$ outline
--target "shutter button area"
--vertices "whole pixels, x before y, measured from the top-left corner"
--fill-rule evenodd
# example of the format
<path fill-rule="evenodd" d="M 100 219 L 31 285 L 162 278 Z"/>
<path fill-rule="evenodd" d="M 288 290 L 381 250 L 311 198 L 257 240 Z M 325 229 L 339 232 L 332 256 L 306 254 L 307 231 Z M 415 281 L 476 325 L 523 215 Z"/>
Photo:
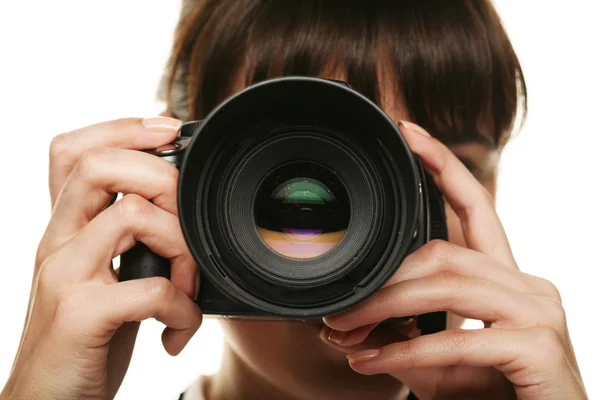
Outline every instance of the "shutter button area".
<path fill-rule="evenodd" d="M 170 143 L 156 148 L 155 153 L 162 156 L 165 155 L 169 155 L 174 153 L 178 151 L 181 147 L 182 146 L 178 143 Z"/>

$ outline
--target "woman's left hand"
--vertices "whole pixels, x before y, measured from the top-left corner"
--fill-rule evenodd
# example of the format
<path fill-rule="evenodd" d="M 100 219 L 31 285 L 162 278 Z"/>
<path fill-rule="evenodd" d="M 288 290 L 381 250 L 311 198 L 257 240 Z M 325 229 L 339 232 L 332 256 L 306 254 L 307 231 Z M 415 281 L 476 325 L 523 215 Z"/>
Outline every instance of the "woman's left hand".
<path fill-rule="evenodd" d="M 558 291 L 553 284 L 545 280 L 519 271 L 490 195 L 448 148 L 414 124 L 404 123 L 402 131 L 413 152 L 419 156 L 461 222 L 468 249 L 443 241 L 430 242 L 407 257 L 386 285 L 362 303 L 347 311 L 324 319 L 327 326 L 324 336 L 332 346 L 347 353 L 350 364 L 355 371 L 365 375 L 387 373 L 402 381 L 421 399 L 516 398 L 524 400 L 587 399 L 568 333 L 565 314 Z M 447 311 L 462 317 L 484 321 L 485 328 L 474 330 L 455 329 L 409 339 L 403 335 L 380 337 L 370 334 L 378 323 L 389 318 L 422 314 L 436 311 Z"/>

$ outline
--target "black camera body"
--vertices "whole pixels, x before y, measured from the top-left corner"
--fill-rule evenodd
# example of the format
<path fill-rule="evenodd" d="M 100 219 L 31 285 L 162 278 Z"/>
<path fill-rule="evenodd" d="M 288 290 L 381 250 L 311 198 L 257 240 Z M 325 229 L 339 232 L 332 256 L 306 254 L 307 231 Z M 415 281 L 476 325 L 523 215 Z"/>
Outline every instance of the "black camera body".
<path fill-rule="evenodd" d="M 203 120 L 185 123 L 174 143 L 147 151 L 174 164 L 179 169 L 178 202 L 180 222 L 188 246 L 199 266 L 202 279 L 200 294 L 196 301 L 205 314 L 233 318 L 313 320 L 345 310 L 369 296 L 391 276 L 408 254 L 433 239 L 448 239 L 443 201 L 437 188 L 416 157 L 411 153 L 396 124 L 375 104 L 342 82 L 308 77 L 287 77 L 268 80 L 251 86 L 224 101 Z M 139 243 L 121 257 L 120 280 L 159 276 L 170 277 L 170 264 Z M 445 312 L 428 315 L 435 320 L 434 330 L 444 329 Z"/>

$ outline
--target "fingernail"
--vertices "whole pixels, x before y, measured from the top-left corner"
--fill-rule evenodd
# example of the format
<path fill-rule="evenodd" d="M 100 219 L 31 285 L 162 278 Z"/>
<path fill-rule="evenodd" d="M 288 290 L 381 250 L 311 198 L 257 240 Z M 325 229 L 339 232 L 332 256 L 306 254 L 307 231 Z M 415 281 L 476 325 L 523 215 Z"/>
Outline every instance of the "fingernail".
<path fill-rule="evenodd" d="M 161 116 L 157 117 L 145 118 L 142 121 L 142 125 L 147 128 L 157 129 L 178 130 L 182 125 L 182 121 L 172 118 Z"/>
<path fill-rule="evenodd" d="M 424 129 L 418 125 L 408 121 L 407 121 L 402 120 L 398 122 L 404 127 L 422 135 L 427 137 L 431 137 L 431 135 Z"/>
<path fill-rule="evenodd" d="M 420 332 L 418 328 L 417 327 L 417 319 L 413 319 L 401 325 L 395 326 L 395 328 L 398 332 L 399 333 L 412 339 L 414 336 L 415 331 Z"/>
<path fill-rule="evenodd" d="M 200 287 L 200 276 L 198 270 L 196 273 L 195 279 L 195 283 L 194 296 L 193 300 L 195 300 L 198 298 Z"/>
<path fill-rule="evenodd" d="M 372 350 L 368 350 L 360 351 L 355 353 L 347 354 L 346 356 L 349 362 L 352 363 L 369 360 L 374 358 L 378 356 L 380 354 L 380 350 L 378 349 L 370 349 Z"/>
<path fill-rule="evenodd" d="M 344 341 L 346 337 L 347 333 L 342 331 L 339 331 L 332 329 L 328 337 L 328 340 L 338 344 L 342 344 Z"/>
<path fill-rule="evenodd" d="M 320 333 L 320 336 L 323 340 L 328 339 L 329 335 L 330 331 L 331 333 L 331 328 L 327 327 L 328 326 L 323 326 Z"/>
<path fill-rule="evenodd" d="M 400 333 L 404 335 L 410 339 L 413 339 L 420 336 L 421 335 L 421 331 L 415 326 L 410 326 L 412 327 L 408 327 L 400 329 Z"/>

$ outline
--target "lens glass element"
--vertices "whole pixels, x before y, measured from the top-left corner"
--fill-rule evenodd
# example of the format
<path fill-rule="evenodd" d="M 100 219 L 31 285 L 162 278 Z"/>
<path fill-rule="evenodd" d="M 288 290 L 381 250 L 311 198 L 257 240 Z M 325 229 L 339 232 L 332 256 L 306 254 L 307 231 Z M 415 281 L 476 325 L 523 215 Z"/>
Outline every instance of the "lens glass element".
<path fill-rule="evenodd" d="M 347 192 L 341 181 L 334 172 L 317 163 L 306 161 L 286 163 L 269 174 L 259 187 L 255 201 L 255 218 L 259 234 L 268 247 L 282 256 L 294 259 L 310 259 L 321 256 L 335 247 L 343 238 L 350 222 L 350 206 Z"/>

